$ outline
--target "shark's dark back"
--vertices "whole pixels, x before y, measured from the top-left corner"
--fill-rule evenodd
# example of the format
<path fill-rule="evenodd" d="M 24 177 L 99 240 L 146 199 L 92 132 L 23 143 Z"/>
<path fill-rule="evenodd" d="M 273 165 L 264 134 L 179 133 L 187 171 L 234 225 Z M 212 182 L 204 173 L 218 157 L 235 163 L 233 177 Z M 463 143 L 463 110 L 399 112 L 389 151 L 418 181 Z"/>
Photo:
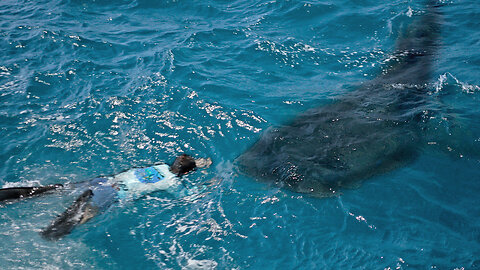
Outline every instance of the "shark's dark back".
<path fill-rule="evenodd" d="M 259 141 L 236 160 L 240 170 L 257 179 L 271 181 L 298 192 L 321 196 L 331 195 L 338 189 L 356 187 L 363 180 L 378 174 L 387 172 L 404 165 L 416 157 L 416 147 L 420 139 L 418 116 L 422 111 L 428 97 L 426 86 L 431 75 L 432 62 L 437 50 L 439 31 L 439 14 L 436 6 L 430 0 L 425 13 L 415 21 L 399 39 L 391 59 L 378 77 L 371 81 L 362 84 L 358 89 L 339 98 L 335 103 L 312 109 L 302 114 L 286 125 L 270 129 L 261 137 Z"/>
<path fill-rule="evenodd" d="M 412 23 L 403 34 L 401 34 L 396 44 L 395 50 L 392 56 L 390 57 L 386 67 L 380 76 L 378 76 L 372 83 L 381 82 L 395 84 L 403 84 L 422 85 L 428 82 L 431 76 L 432 64 L 438 48 L 438 41 L 440 33 L 440 23 L 439 25 L 440 15 L 439 6 L 434 3 L 436 1 L 428 1 L 425 13 Z"/>

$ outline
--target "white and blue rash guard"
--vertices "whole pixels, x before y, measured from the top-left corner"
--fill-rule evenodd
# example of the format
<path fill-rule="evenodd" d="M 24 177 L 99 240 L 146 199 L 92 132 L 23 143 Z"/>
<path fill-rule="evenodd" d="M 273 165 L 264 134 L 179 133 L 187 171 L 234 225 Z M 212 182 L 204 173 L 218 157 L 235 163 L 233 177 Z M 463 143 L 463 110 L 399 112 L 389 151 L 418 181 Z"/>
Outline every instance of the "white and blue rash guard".
<path fill-rule="evenodd" d="M 108 207 L 117 199 L 136 199 L 153 192 L 163 190 L 173 194 L 173 195 L 182 197 L 191 194 L 183 185 L 179 177 L 169 171 L 169 165 L 163 164 L 142 168 L 134 168 L 113 176 L 101 177 L 93 179 L 88 182 L 88 188 L 92 190 L 93 194 L 91 202 L 95 206 L 101 209 Z"/>
<path fill-rule="evenodd" d="M 163 190 L 172 192 L 177 190 L 182 185 L 180 179 L 169 170 L 169 166 L 165 164 L 142 168 L 134 168 L 109 178 L 108 183 L 113 186 L 117 186 L 121 189 L 117 192 L 120 198 L 131 198 L 135 199 L 156 191 Z"/>

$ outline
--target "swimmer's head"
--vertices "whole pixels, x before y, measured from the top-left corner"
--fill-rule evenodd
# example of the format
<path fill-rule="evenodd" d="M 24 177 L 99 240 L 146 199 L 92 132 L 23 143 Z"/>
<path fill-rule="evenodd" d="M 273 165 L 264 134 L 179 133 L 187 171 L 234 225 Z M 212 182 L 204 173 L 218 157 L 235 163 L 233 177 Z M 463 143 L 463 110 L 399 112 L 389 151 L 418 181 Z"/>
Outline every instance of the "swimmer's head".
<path fill-rule="evenodd" d="M 182 154 L 176 158 L 174 162 L 170 167 L 170 171 L 175 174 L 179 176 L 183 175 L 195 169 L 197 166 L 194 158 L 188 155 L 184 154 Z"/>

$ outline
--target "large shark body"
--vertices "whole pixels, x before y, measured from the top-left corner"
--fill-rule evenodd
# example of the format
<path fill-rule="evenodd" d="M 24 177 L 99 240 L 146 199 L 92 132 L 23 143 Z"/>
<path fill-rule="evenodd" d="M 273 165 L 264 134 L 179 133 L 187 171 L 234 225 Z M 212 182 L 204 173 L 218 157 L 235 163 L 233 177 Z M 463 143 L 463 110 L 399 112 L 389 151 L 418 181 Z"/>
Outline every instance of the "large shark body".
<path fill-rule="evenodd" d="M 257 179 L 272 182 L 297 192 L 311 194 L 315 196 L 330 196 L 340 189 L 357 187 L 362 181 L 376 175 L 388 172 L 405 165 L 417 156 L 422 138 L 422 126 L 428 118 L 424 112 L 428 107 L 429 97 L 427 87 L 430 77 L 432 62 L 435 55 L 439 33 L 438 16 L 438 7 L 429 1 L 425 13 L 414 22 L 398 40 L 395 51 L 381 74 L 371 81 L 363 83 L 359 88 L 337 99 L 333 103 L 306 111 L 289 123 L 282 126 L 271 128 L 249 149 L 236 160 L 241 171 Z"/>

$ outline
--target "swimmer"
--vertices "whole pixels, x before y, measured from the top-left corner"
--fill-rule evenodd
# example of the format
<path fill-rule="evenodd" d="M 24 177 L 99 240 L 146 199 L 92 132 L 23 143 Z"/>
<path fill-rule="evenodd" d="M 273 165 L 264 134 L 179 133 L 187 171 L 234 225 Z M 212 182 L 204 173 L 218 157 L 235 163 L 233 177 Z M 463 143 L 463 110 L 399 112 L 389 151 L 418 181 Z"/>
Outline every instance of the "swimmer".
<path fill-rule="evenodd" d="M 77 226 L 86 222 L 111 205 L 118 200 L 127 199 L 136 199 L 156 191 L 163 190 L 178 195 L 188 195 L 189 191 L 184 185 L 180 178 L 184 175 L 198 168 L 211 166 L 211 159 L 195 159 L 187 154 L 182 154 L 175 159 L 174 163 L 170 167 L 166 164 L 158 164 L 148 167 L 130 169 L 117 175 L 97 177 L 89 181 L 73 184 L 71 185 L 77 187 L 84 189 L 84 191 L 67 210 L 62 213 L 48 226 L 39 233 L 46 239 L 51 240 L 56 240 L 68 234 Z M 35 187 L 16 187 L 0 189 L 0 201 L 30 197 L 63 187 L 62 184 Z"/>

